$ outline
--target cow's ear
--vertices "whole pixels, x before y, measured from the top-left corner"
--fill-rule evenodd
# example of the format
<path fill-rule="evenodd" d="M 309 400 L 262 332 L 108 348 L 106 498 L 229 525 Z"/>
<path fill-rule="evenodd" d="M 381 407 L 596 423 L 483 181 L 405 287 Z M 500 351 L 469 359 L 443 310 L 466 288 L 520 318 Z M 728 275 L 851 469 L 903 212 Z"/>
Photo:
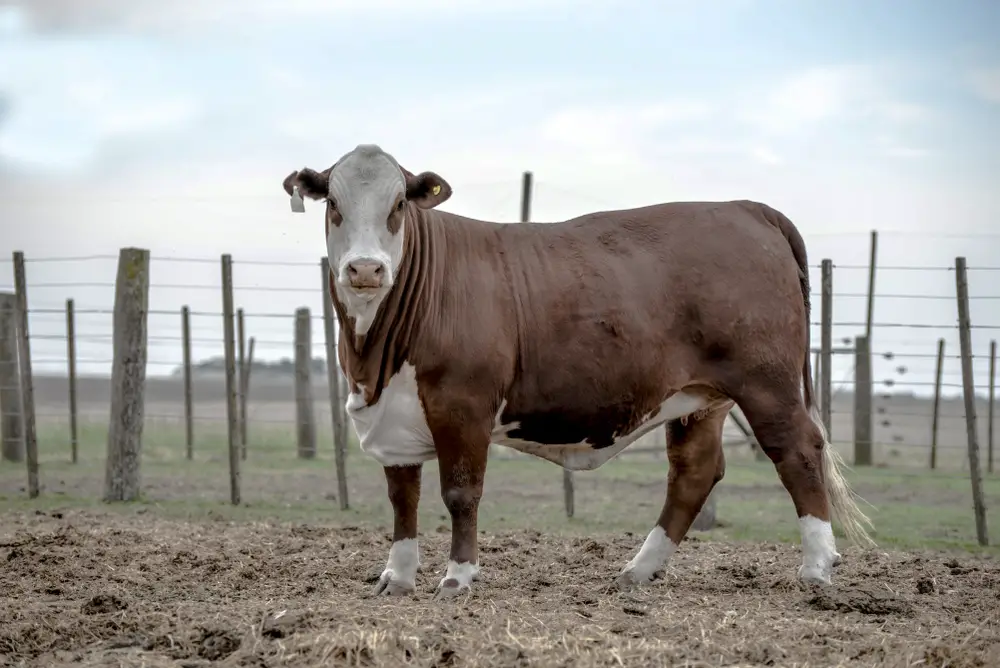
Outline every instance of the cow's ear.
<path fill-rule="evenodd" d="M 433 172 L 423 172 L 417 176 L 403 169 L 406 182 L 406 198 L 422 209 L 431 209 L 441 204 L 450 198 L 452 191 L 451 186 L 440 176 Z"/>
<path fill-rule="evenodd" d="M 288 175 L 283 182 L 284 191 L 292 198 L 292 211 L 303 211 L 302 196 L 315 200 L 326 198 L 329 194 L 329 178 L 330 170 L 319 172 L 309 168 L 304 168 Z"/>

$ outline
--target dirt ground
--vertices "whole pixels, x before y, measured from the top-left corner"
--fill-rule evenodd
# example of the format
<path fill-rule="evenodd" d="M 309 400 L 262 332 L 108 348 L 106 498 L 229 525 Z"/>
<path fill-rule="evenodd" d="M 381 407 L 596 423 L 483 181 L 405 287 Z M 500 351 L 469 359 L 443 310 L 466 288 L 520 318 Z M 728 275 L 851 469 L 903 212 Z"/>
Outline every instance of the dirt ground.
<path fill-rule="evenodd" d="M 3 514 L 0 529 L 0 665 L 19 666 L 322 666 L 579 666 L 738 665 L 813 666 L 858 665 L 963 667 L 1000 665 L 1000 563 L 972 556 L 845 550 L 845 562 L 837 569 L 833 588 L 804 587 L 794 580 L 799 557 L 796 546 L 723 544 L 691 538 L 676 555 L 665 580 L 627 595 L 606 588 L 641 542 L 641 535 L 554 537 L 528 531 L 481 535 L 483 578 L 470 595 L 449 601 L 434 601 L 431 594 L 446 564 L 448 531 L 426 530 L 421 537 L 422 565 L 415 597 L 400 600 L 372 598 L 369 592 L 390 548 L 386 533 L 354 527 L 165 519 L 152 512 L 66 511 Z"/>

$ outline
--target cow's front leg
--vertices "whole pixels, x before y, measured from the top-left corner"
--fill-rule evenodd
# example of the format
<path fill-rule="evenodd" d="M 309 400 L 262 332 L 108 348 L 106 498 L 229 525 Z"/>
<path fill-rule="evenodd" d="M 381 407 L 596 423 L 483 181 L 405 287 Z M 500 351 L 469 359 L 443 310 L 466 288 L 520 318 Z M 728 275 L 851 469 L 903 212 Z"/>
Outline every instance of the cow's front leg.
<path fill-rule="evenodd" d="M 419 565 L 419 552 L 417 534 L 418 523 L 417 512 L 420 494 L 422 466 L 418 464 L 409 466 L 389 466 L 384 468 L 387 484 L 388 495 L 393 509 L 394 518 L 393 541 L 386 565 L 374 589 L 375 595 L 406 595 L 414 592 L 416 575 Z"/>
<path fill-rule="evenodd" d="M 447 570 L 436 590 L 436 597 L 445 598 L 468 592 L 479 575 L 477 532 L 478 506 L 482 495 L 489 445 L 489 432 L 471 435 L 466 432 L 463 436 L 445 437 L 438 450 L 442 496 L 452 520 L 452 540 Z"/>

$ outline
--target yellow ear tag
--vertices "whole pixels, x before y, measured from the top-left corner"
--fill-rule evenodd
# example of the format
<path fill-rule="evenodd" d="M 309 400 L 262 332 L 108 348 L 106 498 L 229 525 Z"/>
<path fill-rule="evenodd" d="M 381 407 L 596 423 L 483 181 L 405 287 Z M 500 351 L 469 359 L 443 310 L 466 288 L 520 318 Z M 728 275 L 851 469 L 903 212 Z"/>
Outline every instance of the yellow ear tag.
<path fill-rule="evenodd" d="M 434 185 L 432 189 L 432 193 L 435 197 L 436 196 L 441 192 L 441 186 L 439 185 Z"/>

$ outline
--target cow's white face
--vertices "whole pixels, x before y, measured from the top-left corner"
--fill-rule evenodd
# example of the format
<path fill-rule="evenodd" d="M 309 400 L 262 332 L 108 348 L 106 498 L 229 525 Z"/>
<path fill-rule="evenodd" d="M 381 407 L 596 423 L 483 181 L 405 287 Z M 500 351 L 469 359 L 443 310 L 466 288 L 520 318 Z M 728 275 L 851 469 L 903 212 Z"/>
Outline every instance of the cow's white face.
<path fill-rule="evenodd" d="M 336 296 L 354 322 L 355 334 L 366 335 L 381 304 L 394 287 L 403 257 L 408 218 L 413 212 L 410 202 L 421 208 L 431 208 L 446 200 L 451 194 L 450 186 L 440 177 L 430 172 L 415 176 L 400 167 L 393 157 L 374 145 L 360 145 L 322 174 L 305 168 L 285 179 L 285 190 L 294 196 L 294 188 L 307 197 L 326 200 L 326 232 L 327 250 Z"/>

